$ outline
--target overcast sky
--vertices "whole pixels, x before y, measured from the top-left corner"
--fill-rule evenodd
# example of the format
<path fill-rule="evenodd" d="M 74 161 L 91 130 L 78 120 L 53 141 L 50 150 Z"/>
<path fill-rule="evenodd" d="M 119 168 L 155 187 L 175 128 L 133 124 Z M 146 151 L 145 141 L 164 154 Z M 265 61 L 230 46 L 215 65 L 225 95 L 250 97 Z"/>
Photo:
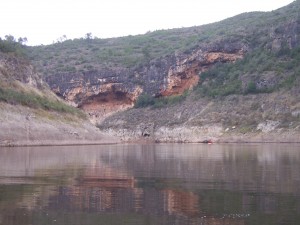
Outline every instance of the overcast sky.
<path fill-rule="evenodd" d="M 205 24 L 218 21 L 244 12 L 257 11 L 270 11 L 282 7 L 294 1 L 292 0 L 73 0 L 3 0 L 1 4 L 0 22 L 1 21 L 0 37 L 10 34 L 16 37 L 27 37 L 28 41 L 28 45 L 51 44 L 64 34 L 69 39 L 84 37 L 86 33 L 91 32 L 93 36 L 100 38 L 114 37 L 141 34 L 151 31 L 163 29 L 186 27 Z"/>

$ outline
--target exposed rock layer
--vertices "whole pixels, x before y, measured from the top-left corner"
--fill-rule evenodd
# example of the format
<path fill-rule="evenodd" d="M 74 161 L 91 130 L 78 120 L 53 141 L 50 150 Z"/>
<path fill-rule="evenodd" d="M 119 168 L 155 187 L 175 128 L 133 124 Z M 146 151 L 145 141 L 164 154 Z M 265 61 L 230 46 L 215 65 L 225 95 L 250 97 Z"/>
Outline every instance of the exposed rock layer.
<path fill-rule="evenodd" d="M 199 73 L 205 71 L 216 63 L 221 63 L 234 62 L 238 59 L 242 58 L 246 50 L 245 46 L 241 46 L 238 44 L 228 52 L 221 48 L 214 46 L 196 50 L 189 53 L 177 53 L 174 55 L 152 61 L 143 67 L 125 68 L 106 69 L 99 71 L 92 71 L 80 74 L 78 73 L 71 74 L 67 73 L 49 77 L 46 80 L 52 89 L 57 95 L 61 96 L 71 104 L 81 108 L 89 114 L 93 123 L 99 123 L 108 116 L 116 112 L 123 111 L 134 106 L 135 101 L 142 92 L 152 95 L 159 96 L 163 96 L 180 95 L 185 91 L 193 88 L 199 81 Z"/>
<path fill-rule="evenodd" d="M 181 94 L 185 91 L 191 89 L 198 84 L 199 78 L 198 74 L 207 70 L 214 64 L 218 62 L 224 63 L 229 62 L 234 62 L 238 59 L 241 59 L 243 56 L 243 52 L 232 53 L 216 52 L 203 52 L 200 48 L 200 50 L 194 52 L 186 58 L 182 60 L 177 60 L 176 65 L 171 67 L 168 71 L 166 86 L 160 93 L 164 96 L 178 95 Z"/>
<path fill-rule="evenodd" d="M 135 102 L 142 90 L 138 85 L 134 90 L 128 91 L 121 86 L 114 84 L 107 84 L 102 86 L 98 89 L 95 88 L 89 92 L 82 98 L 80 104 L 77 106 L 87 112 L 90 117 L 90 120 L 95 124 L 99 123 L 106 117 L 114 113 L 126 110 L 127 109 L 133 107 Z"/>

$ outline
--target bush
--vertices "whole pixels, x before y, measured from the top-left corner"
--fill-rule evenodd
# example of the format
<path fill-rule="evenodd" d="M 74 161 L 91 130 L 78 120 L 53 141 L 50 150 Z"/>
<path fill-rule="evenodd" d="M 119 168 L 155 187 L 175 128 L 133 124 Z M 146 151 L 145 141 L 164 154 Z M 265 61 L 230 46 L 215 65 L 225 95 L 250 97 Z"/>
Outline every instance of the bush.
<path fill-rule="evenodd" d="M 255 82 L 251 81 L 248 85 L 248 86 L 245 92 L 246 94 L 251 93 L 257 93 L 258 90 L 257 89 Z"/>
<path fill-rule="evenodd" d="M 139 96 L 135 104 L 135 108 L 147 107 L 148 106 L 154 105 L 155 101 L 154 97 L 151 96 L 147 94 L 143 94 Z"/>
<path fill-rule="evenodd" d="M 183 101 L 188 96 L 189 92 L 187 91 L 185 91 L 182 95 L 178 95 L 174 96 L 166 97 L 155 98 L 147 94 L 144 94 L 140 95 L 135 105 L 135 108 L 140 108 L 145 107 L 152 106 L 152 108 L 161 108 L 163 107 L 172 105 L 177 104 Z"/>

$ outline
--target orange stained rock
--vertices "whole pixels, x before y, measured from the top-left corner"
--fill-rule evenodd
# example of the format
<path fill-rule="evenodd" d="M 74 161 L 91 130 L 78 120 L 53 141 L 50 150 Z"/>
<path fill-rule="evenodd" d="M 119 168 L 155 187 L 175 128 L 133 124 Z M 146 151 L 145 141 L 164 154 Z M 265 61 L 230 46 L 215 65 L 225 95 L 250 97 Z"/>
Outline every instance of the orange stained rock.
<path fill-rule="evenodd" d="M 203 72 L 207 70 L 214 64 L 218 62 L 234 62 L 238 59 L 242 59 L 243 55 L 241 52 L 236 53 L 210 52 L 204 53 L 200 50 L 191 55 L 191 56 L 181 61 L 177 61 L 177 65 L 173 68 L 169 69 L 166 85 L 161 92 L 161 96 L 166 96 L 179 95 L 184 93 L 184 91 L 191 89 L 198 84 L 199 80 L 199 73 Z"/>

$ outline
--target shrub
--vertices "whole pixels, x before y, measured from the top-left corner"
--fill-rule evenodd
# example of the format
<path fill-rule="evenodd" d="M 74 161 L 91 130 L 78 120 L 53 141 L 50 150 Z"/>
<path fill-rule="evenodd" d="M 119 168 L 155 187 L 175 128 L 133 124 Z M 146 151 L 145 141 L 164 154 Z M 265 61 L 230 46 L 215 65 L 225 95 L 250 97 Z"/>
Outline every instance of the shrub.
<path fill-rule="evenodd" d="M 251 81 L 248 85 L 246 91 L 245 92 L 246 94 L 251 93 L 257 93 L 258 90 L 257 89 L 255 82 Z"/>
<path fill-rule="evenodd" d="M 185 91 L 182 95 L 178 95 L 174 96 L 166 97 L 155 98 L 147 94 L 144 94 L 140 95 L 135 105 L 135 108 L 138 108 L 152 106 L 152 108 L 160 108 L 166 106 L 168 106 L 180 103 L 181 102 L 188 96 L 189 92 L 187 91 Z"/>
<path fill-rule="evenodd" d="M 143 94 L 139 96 L 135 104 L 135 108 L 137 108 L 146 107 L 154 104 L 155 102 L 155 101 L 154 97 L 151 96 L 147 94 Z"/>

